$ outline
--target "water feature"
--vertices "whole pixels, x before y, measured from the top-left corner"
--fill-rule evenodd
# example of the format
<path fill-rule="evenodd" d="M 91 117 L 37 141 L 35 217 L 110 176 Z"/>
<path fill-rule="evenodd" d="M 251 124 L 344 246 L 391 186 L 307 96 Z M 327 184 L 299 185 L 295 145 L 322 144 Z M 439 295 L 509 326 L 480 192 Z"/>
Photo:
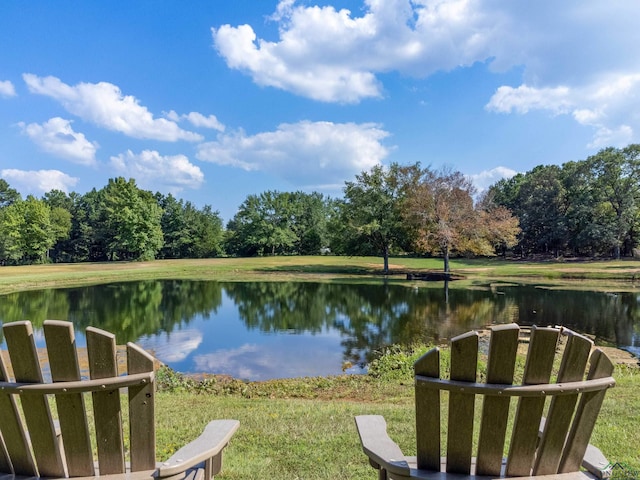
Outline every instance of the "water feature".
<path fill-rule="evenodd" d="M 457 334 L 491 324 L 515 322 L 523 324 L 564 325 L 593 336 L 596 342 L 626 348 L 638 355 L 640 351 L 640 293 L 606 293 L 545 289 L 528 286 L 507 286 L 471 289 L 414 288 L 391 284 L 282 282 L 147 281 L 22 292 L 0 296 L 0 323 L 28 319 L 36 326 L 36 343 L 43 344 L 40 327 L 45 319 L 60 319 L 75 322 L 79 345 L 83 346 L 84 338 L 80 333 L 89 325 L 115 332 L 118 343 L 135 342 L 154 352 L 158 358 L 178 371 L 226 374 L 250 380 L 363 372 L 378 349 L 394 343 L 440 342 Z"/>

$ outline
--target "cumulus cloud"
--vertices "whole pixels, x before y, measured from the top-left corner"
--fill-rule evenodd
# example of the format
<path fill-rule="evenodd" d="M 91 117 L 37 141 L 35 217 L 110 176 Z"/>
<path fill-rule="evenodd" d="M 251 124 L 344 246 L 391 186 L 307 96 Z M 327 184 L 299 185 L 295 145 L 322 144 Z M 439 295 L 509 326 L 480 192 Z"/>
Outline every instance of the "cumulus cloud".
<path fill-rule="evenodd" d="M 533 88 L 526 85 L 522 85 L 516 88 L 505 86 L 499 87 L 487 105 L 487 109 L 497 112 L 508 113 L 515 111 L 521 114 L 525 114 L 534 109 L 546 109 L 558 114 L 563 113 L 567 113 L 570 109 L 572 102 L 570 89 L 566 87 L 544 88 Z"/>
<path fill-rule="evenodd" d="M 0 81 L 0 97 L 12 97 L 16 95 L 15 89 L 13 84 L 9 81 Z"/>
<path fill-rule="evenodd" d="M 476 174 L 467 175 L 476 188 L 478 193 L 482 193 L 495 183 L 502 179 L 508 179 L 519 173 L 514 170 L 507 167 L 500 166 L 490 170 L 486 170 Z"/>
<path fill-rule="evenodd" d="M 157 189 L 175 194 L 187 188 L 196 189 L 200 187 L 204 180 L 204 175 L 198 166 L 191 163 L 185 155 L 165 156 L 156 151 L 144 150 L 138 155 L 129 150 L 125 153 L 110 158 L 110 165 L 117 174 L 127 177 L 135 178 L 141 187 L 149 189 Z"/>
<path fill-rule="evenodd" d="M 0 177 L 5 179 L 15 188 L 19 191 L 30 194 L 35 194 L 39 195 L 55 189 L 68 192 L 76 185 L 79 179 L 68 175 L 58 170 L 45 170 L 29 171 L 14 169 L 4 169 L 0 171 Z"/>
<path fill-rule="evenodd" d="M 381 143 L 389 134 L 378 125 L 370 123 L 365 124 L 320 122 L 303 121 L 295 124 L 282 124 L 274 131 L 248 135 L 243 130 L 229 134 L 219 135 L 217 140 L 199 145 L 196 157 L 201 160 L 244 169 L 248 171 L 256 170 L 274 174 L 296 185 L 307 187 L 321 187 L 334 186 L 379 163 L 388 155 L 389 150 Z"/>
<path fill-rule="evenodd" d="M 84 134 L 75 132 L 72 128 L 70 121 L 59 117 L 55 117 L 42 124 L 32 123 L 27 125 L 23 123 L 19 124 L 25 134 L 35 143 L 45 151 L 59 157 L 64 158 L 83 165 L 92 165 L 96 163 L 95 154 L 98 147 L 96 143 L 88 141 Z"/>
<path fill-rule="evenodd" d="M 173 110 L 166 113 L 165 116 L 172 121 L 179 122 L 183 120 L 186 120 L 196 127 L 207 128 L 223 132 L 225 130 L 225 126 L 219 121 L 215 115 L 206 116 L 197 112 L 191 112 L 188 114 L 179 115 Z"/>
<path fill-rule="evenodd" d="M 548 111 L 553 114 L 570 114 L 577 123 L 594 128 L 595 133 L 592 141 L 588 146 L 592 149 L 611 145 L 623 146 L 632 141 L 635 133 L 640 130 L 640 118 L 636 113 L 640 107 L 640 74 L 619 75 L 610 74 L 590 84 L 573 87 L 537 88 L 522 85 L 516 88 L 505 86 L 499 87 L 486 106 L 487 110 L 502 113 L 514 113 L 525 114 L 533 110 Z"/>
<path fill-rule="evenodd" d="M 490 18 L 479 6 L 477 1 L 465 0 L 453 0 L 446 2 L 432 2 L 401 0 L 366 0 L 364 15 L 357 17 L 348 9 L 337 10 L 332 6 L 301 6 L 290 0 L 282 0 L 270 19 L 279 23 L 279 41 L 260 40 L 250 25 L 231 26 L 226 24 L 212 30 L 214 46 L 230 67 L 248 72 L 257 84 L 279 88 L 320 101 L 355 103 L 364 98 L 381 96 L 384 88 L 375 75 L 394 70 L 414 75 L 425 76 L 439 70 L 445 70 L 487 59 L 492 52 L 490 47 L 495 40 L 495 31 L 501 15 Z"/>
<path fill-rule="evenodd" d="M 212 29 L 213 44 L 229 67 L 249 74 L 257 84 L 277 88 L 320 101 L 350 103 L 385 95 L 381 74 L 392 72 L 424 78 L 436 72 L 468 67 L 479 62 L 486 64 L 490 71 L 503 72 L 515 67 L 523 70 L 520 85 L 503 85 L 488 102 L 487 108 L 494 112 L 525 114 L 535 110 L 545 110 L 555 115 L 572 114 L 576 120 L 594 128 L 593 145 L 637 135 L 639 127 L 640 86 L 636 78 L 640 75 L 640 50 L 629 47 L 640 42 L 640 33 L 636 20 L 640 14 L 640 4 L 634 0 L 622 0 L 614 5 L 596 1 L 559 3 L 548 0 L 538 1 L 535 10 L 525 3 L 508 0 L 363 0 L 363 7 L 354 12 L 330 6 L 308 6 L 294 0 L 281 0 L 269 20 L 278 24 L 277 39 L 260 38 L 252 25 L 222 25 Z M 583 123 L 586 111 L 599 113 L 598 121 Z"/>
<path fill-rule="evenodd" d="M 193 141 L 201 141 L 203 136 L 182 129 L 173 121 L 163 118 L 155 118 L 147 108 L 141 105 L 135 97 L 128 95 L 123 95 L 120 89 L 115 85 L 107 82 L 91 83 L 80 83 L 72 87 L 54 76 L 41 77 L 31 74 L 24 74 L 23 78 L 31 93 L 48 96 L 60 102 L 63 107 L 70 113 L 104 128 L 122 133 L 130 137 L 173 142 L 180 140 Z"/>

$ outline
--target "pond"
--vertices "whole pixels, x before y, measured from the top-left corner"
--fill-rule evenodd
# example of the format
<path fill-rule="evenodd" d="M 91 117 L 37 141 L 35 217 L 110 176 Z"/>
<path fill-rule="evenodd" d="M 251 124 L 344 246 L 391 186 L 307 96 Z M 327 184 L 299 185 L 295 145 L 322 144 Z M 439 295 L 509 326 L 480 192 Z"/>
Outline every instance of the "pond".
<path fill-rule="evenodd" d="M 640 355 L 640 293 L 605 293 L 544 289 L 528 286 L 507 286 L 479 289 L 418 288 L 392 284 L 281 282 L 143 281 L 72 288 L 29 291 L 0 296 L 0 323 L 28 319 L 36 326 L 36 343 L 43 344 L 40 327 L 45 319 L 70 320 L 76 325 L 78 345 L 84 346 L 83 330 L 89 325 L 115 332 L 119 344 L 132 341 L 151 351 L 162 361 L 180 372 L 224 374 L 250 380 L 339 374 L 343 372 L 361 373 L 379 349 L 391 344 L 409 344 L 415 342 L 439 342 L 466 331 L 492 324 L 515 322 L 525 325 L 564 325 L 593 336 L 596 343 L 617 345 Z"/>

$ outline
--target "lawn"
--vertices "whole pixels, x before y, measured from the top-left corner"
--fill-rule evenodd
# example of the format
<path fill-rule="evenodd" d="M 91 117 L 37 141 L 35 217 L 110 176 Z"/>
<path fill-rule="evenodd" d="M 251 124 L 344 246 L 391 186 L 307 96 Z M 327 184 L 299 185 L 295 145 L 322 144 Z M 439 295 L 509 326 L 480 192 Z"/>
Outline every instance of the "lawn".
<path fill-rule="evenodd" d="M 312 280 L 332 281 L 353 278 L 376 281 L 382 276 L 382 258 L 371 257 L 310 256 L 293 256 L 289 257 L 229 258 L 182 260 L 161 260 L 146 262 L 124 262 L 34 265 L 30 266 L 0 266 L 0 294 L 30 289 L 84 285 L 122 281 L 154 279 L 214 279 L 223 281 L 278 280 L 294 279 L 299 281 Z M 640 278 L 640 260 L 624 260 L 531 262 L 492 258 L 488 259 L 452 259 L 451 270 L 466 279 L 450 283 L 450 288 L 466 288 L 498 281 L 503 282 L 534 283 L 558 287 L 635 290 Z M 387 281 L 407 284 L 406 272 L 441 271 L 443 260 L 404 257 L 395 257 L 390 260 L 391 271 Z"/>

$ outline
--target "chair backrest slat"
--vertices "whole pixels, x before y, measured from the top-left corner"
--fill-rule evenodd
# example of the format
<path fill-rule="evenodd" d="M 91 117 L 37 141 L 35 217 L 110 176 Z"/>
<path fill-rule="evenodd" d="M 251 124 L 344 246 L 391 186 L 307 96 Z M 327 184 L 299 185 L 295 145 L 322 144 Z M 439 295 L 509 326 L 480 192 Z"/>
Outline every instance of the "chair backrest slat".
<path fill-rule="evenodd" d="M 478 446 L 478 455 L 476 465 L 476 474 L 500 476 L 501 471 L 504 445 L 508 420 L 510 397 L 488 396 L 484 399 Z M 492 328 L 489 349 L 489 356 L 487 368 L 487 383 L 502 384 L 513 384 L 516 356 L 520 330 L 518 325 L 513 324 Z"/>
<path fill-rule="evenodd" d="M 65 476 L 65 470 L 47 398 L 45 395 L 30 395 L 21 397 L 21 403 L 26 424 L 29 431 L 39 433 L 36 435 L 32 435 L 30 439 L 40 476 L 59 477 Z M 4 333 L 10 356 L 15 379 L 19 382 L 42 383 L 43 380 L 36 348 L 31 323 L 26 322 L 16 322 L 4 325 Z"/>
<path fill-rule="evenodd" d="M 155 431 L 154 427 L 155 409 L 154 405 L 155 395 L 153 383 L 149 382 L 145 385 L 128 388 L 129 403 L 131 458 L 131 472 L 155 469 Z M 152 372 L 154 368 L 154 358 L 134 343 L 128 343 L 127 348 L 127 369 L 129 374 Z"/>
<path fill-rule="evenodd" d="M 82 393 L 68 393 L 55 396 L 62 438 L 64 443 L 64 452 L 69 476 L 93 476 L 95 473 L 93 457 L 84 399 Z M 81 378 L 74 333 L 72 324 L 68 322 L 45 320 L 43 327 L 48 353 L 52 382 L 64 382 L 80 380 Z"/>
<path fill-rule="evenodd" d="M 507 462 L 506 471 L 506 476 L 528 476 L 533 465 L 538 439 L 538 433 L 545 403 L 545 398 L 528 397 L 519 399 Z M 553 328 L 540 328 L 532 327 L 529 348 L 523 376 L 523 384 L 527 385 L 546 384 L 550 380 L 560 330 Z"/>
<path fill-rule="evenodd" d="M 526 351 L 526 359 L 523 372 L 519 367 L 519 345 L 527 343 L 517 323 L 491 327 L 487 358 L 486 381 L 477 382 L 480 334 L 473 331 L 453 338 L 450 342 L 450 373 L 446 375 L 446 365 L 440 365 L 441 355 L 437 347 L 432 349 L 415 362 L 415 384 L 417 455 L 418 471 L 445 472 L 449 474 L 473 475 L 484 478 L 555 476 L 578 472 L 584 463 L 589 441 L 607 389 L 616 385 L 612 375 L 615 366 L 600 349 L 593 350 L 593 342 L 584 336 L 561 327 L 532 327 Z M 448 393 L 447 441 L 443 464 L 439 460 L 442 448 L 440 440 L 440 405 L 442 390 Z M 482 401 L 479 434 L 474 434 L 475 397 Z M 511 397 L 517 397 L 517 410 L 512 414 Z M 556 359 L 561 359 L 558 371 L 551 382 Z M 477 458 L 472 458 L 473 440 L 477 440 Z M 508 439 L 509 422 L 513 416 L 513 427 Z M 585 372 L 590 355 L 590 368 L 586 379 Z M 506 462 L 503 454 L 508 447 Z"/>
<path fill-rule="evenodd" d="M 447 458 L 446 469 L 447 473 L 469 474 L 471 469 L 472 449 L 473 426 L 475 399 L 473 395 L 450 392 L 449 397 L 448 430 L 447 439 Z M 451 380 L 475 382 L 477 369 L 478 343 L 478 332 L 470 332 L 454 338 L 451 342 Z"/>
<path fill-rule="evenodd" d="M 92 392 L 98 453 L 99 471 L 100 475 L 125 473 L 125 464 L 122 425 L 122 415 L 119 389 Z M 118 376 L 117 365 L 115 336 L 108 332 L 89 326 L 86 330 L 87 351 L 89 360 L 90 377 L 94 379 Z"/>
<path fill-rule="evenodd" d="M 428 389 L 423 382 L 416 382 L 415 389 L 416 421 L 417 447 L 417 464 L 419 469 L 439 470 L 441 463 L 440 427 L 441 423 L 440 406 L 440 391 L 436 389 Z M 434 348 L 418 360 L 414 366 L 415 375 L 438 378 L 440 374 L 440 354 L 438 348 Z"/>
<path fill-rule="evenodd" d="M 601 390 L 593 392 L 584 393 L 580 399 L 568 437 L 558 473 L 565 473 L 578 470 L 584 456 L 602 404 L 607 390 Z M 590 360 L 590 367 L 587 380 L 609 377 L 613 374 L 614 366 L 611 360 L 599 349 L 595 349 L 591 355 Z"/>
<path fill-rule="evenodd" d="M 576 394 L 560 396 L 552 398 L 547 419 L 536 458 L 534 469 L 534 475 L 544 475 L 557 473 L 560 463 L 562 452 L 578 398 L 577 392 Z M 570 332 L 558 375 L 558 383 L 583 380 L 585 370 L 593 342 L 584 336 Z"/>
<path fill-rule="evenodd" d="M 37 475 L 34 460 L 28 445 L 27 435 L 19 416 L 18 407 L 15 396 L 4 392 L 0 391 L 0 431 L 2 435 L 2 455 L 4 458 L 0 468 L 0 472 L 10 472 L 13 470 L 17 475 L 33 476 Z M 0 353 L 0 381 L 10 381 L 3 357 Z"/>

